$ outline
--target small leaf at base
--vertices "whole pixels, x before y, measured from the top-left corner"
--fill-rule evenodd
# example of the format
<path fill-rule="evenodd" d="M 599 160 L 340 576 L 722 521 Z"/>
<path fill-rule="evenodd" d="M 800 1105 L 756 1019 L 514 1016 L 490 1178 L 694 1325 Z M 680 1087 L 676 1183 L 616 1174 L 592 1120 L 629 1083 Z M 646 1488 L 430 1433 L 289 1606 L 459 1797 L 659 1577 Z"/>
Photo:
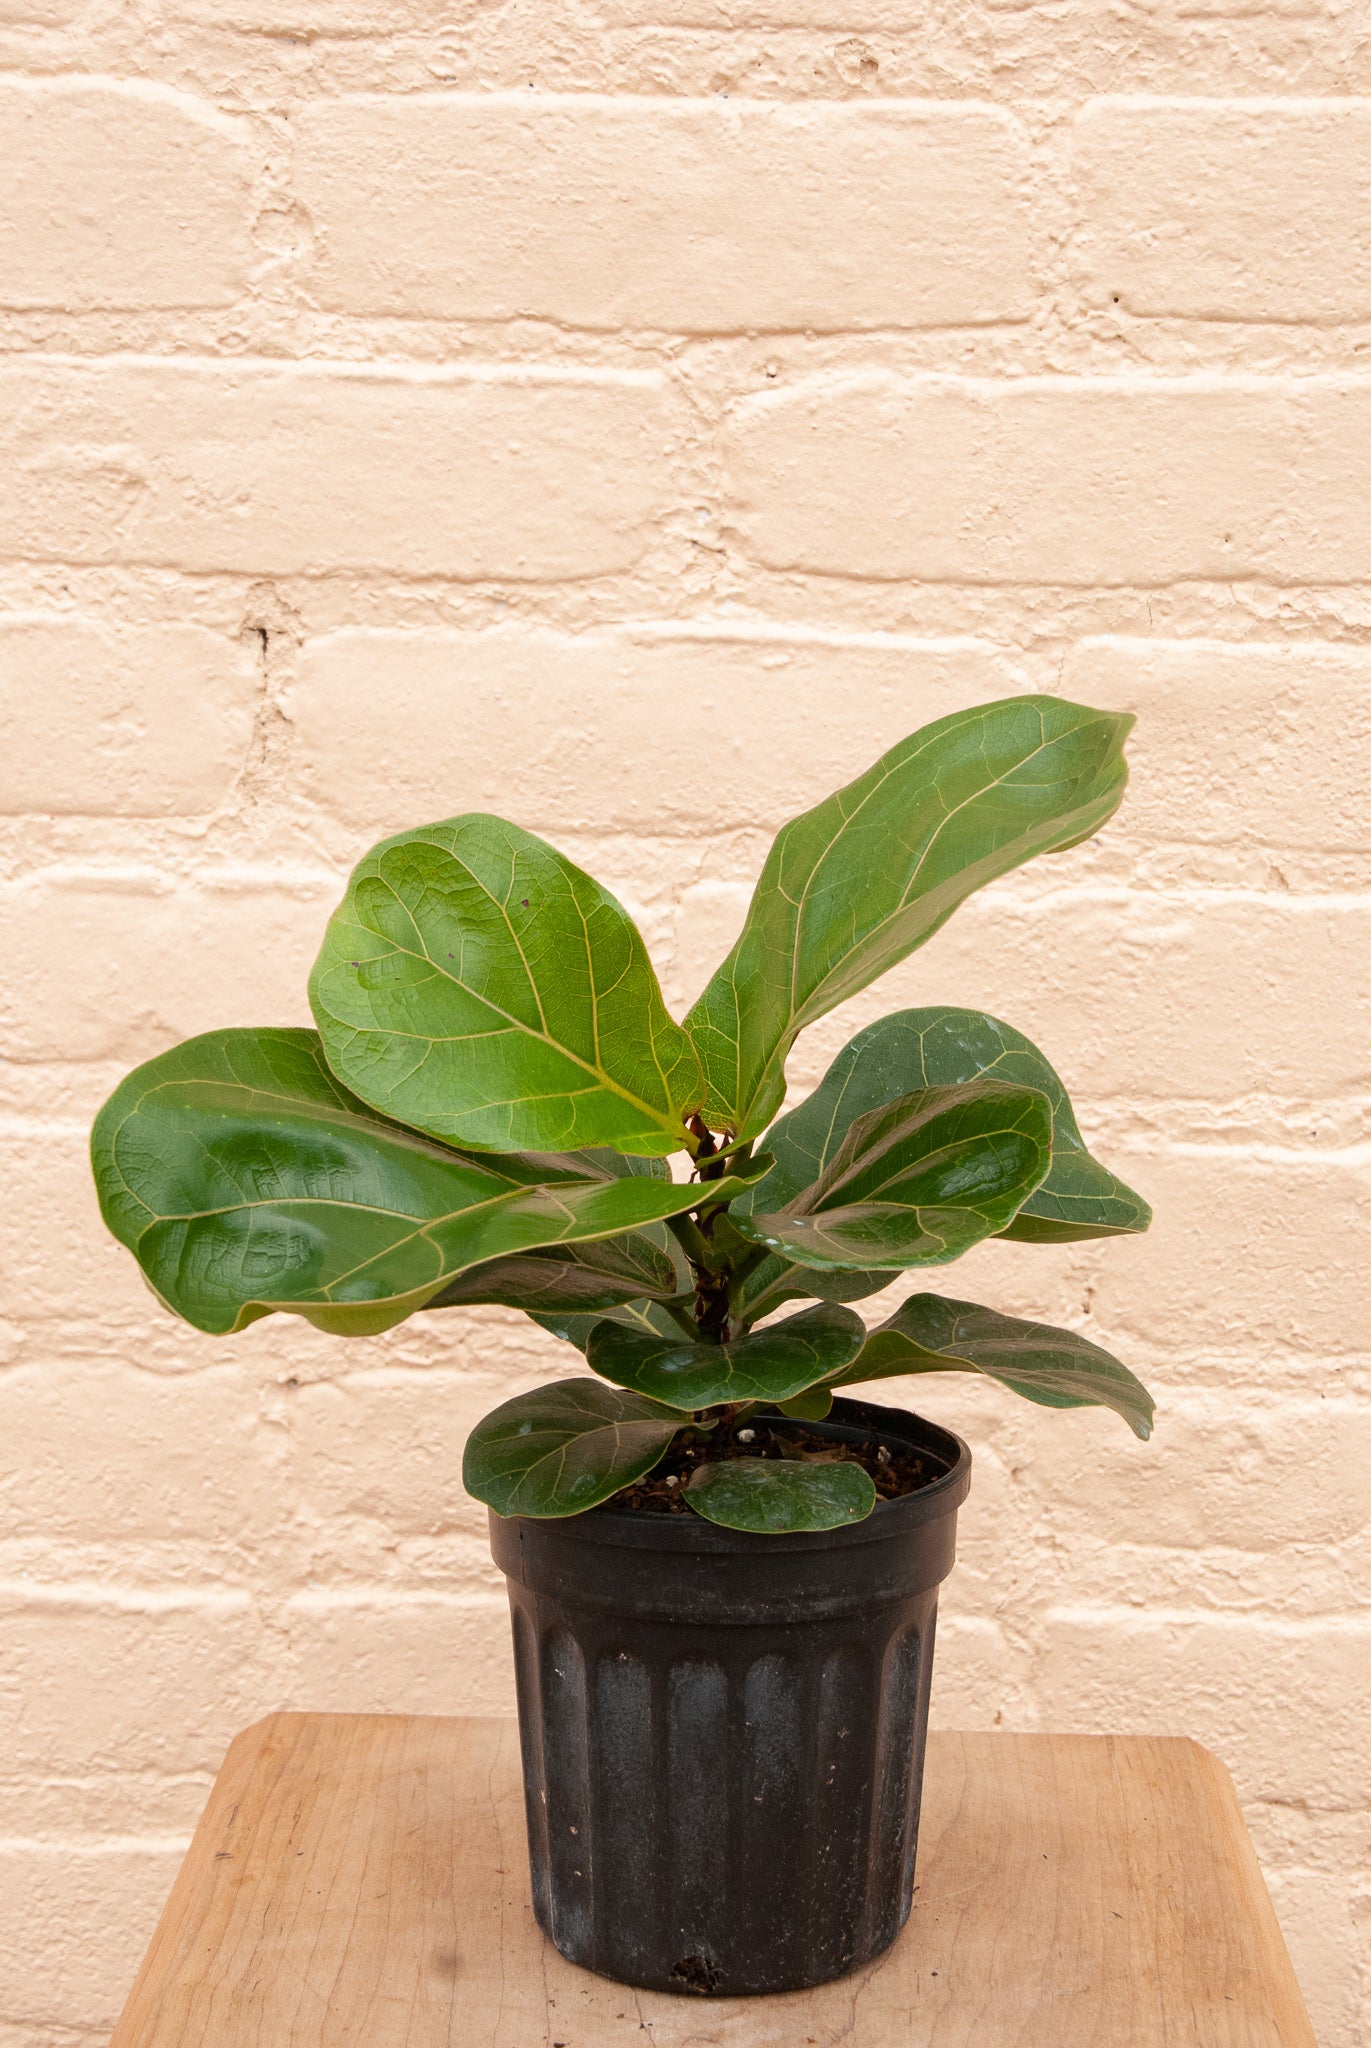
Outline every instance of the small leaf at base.
<path fill-rule="evenodd" d="M 593 1508 L 652 1469 L 685 1419 L 681 1414 L 637 1395 L 585 1379 L 565 1381 L 517 1396 L 486 1415 L 469 1435 L 463 1465 L 463 1482 L 468 1492 L 503 1516 L 565 1517 Z"/>
<path fill-rule="evenodd" d="M 697 1468 L 686 1490 L 687 1503 L 704 1518 L 722 1526 L 755 1533 L 789 1533 L 825 1530 L 866 1519 L 876 1504 L 876 1490 L 870 1475 L 856 1462 L 807 1463 L 789 1459 L 740 1458 L 709 1462 Z"/>

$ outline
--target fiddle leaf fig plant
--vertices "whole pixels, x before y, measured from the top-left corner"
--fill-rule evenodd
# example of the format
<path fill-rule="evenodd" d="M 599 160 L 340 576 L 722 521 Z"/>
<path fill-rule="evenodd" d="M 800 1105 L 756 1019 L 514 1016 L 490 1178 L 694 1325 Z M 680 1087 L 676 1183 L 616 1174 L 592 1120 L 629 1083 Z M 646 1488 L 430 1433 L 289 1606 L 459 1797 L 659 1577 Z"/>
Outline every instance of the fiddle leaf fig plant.
<path fill-rule="evenodd" d="M 787 1056 L 800 1031 L 924 943 L 974 890 L 1039 855 L 1073 846 L 1103 825 L 1122 799 L 1128 717 L 1027 695 L 943 717 L 893 748 L 865 774 L 783 828 L 762 870 L 741 936 L 682 1025 L 670 1017 L 640 933 L 615 897 L 551 846 L 506 820 L 472 813 L 386 839 L 359 864 L 327 929 L 308 989 L 317 1029 L 234 1029 L 190 1039 L 129 1074 L 98 1114 L 91 1143 L 102 1212 L 161 1302 L 200 1330 L 227 1334 L 273 1312 L 295 1313 L 334 1336 L 376 1335 L 416 1313 L 480 1303 L 517 1307 L 580 1350 L 591 1372 L 515 1396 L 476 1426 L 463 1465 L 467 1489 L 502 1515 L 567 1516 L 604 1504 L 688 1444 L 685 1507 L 725 1527 L 769 1533 L 826 1529 L 870 1514 L 878 1496 L 869 1472 L 835 1440 L 821 1452 L 746 1454 L 751 1416 L 821 1423 L 838 1387 L 893 1375 L 975 1371 L 1049 1407 L 1109 1406 L 1145 1439 L 1153 1404 L 1129 1369 L 1077 1334 L 920 1292 L 871 1332 L 852 1306 L 907 1270 L 944 1265 L 990 1237 L 1051 1244 L 1146 1230 L 1149 1207 L 1088 1152 L 1058 1074 L 1022 1034 L 979 1012 L 942 1007 L 901 1011 L 856 1034 L 806 1101 L 781 1117 Z"/>

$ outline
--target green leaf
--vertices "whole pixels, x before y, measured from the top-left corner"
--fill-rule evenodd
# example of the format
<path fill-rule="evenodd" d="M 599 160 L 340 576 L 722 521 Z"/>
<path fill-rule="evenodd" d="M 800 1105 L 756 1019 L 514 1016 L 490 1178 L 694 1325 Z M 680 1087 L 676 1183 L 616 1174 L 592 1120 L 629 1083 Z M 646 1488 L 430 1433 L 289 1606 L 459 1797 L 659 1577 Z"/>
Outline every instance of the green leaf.
<path fill-rule="evenodd" d="M 892 1284 L 892 1274 L 888 1269 L 867 1272 L 857 1269 L 818 1269 L 801 1266 L 773 1252 L 744 1278 L 738 1312 L 740 1320 L 749 1325 L 792 1299 L 818 1299 L 846 1303 L 862 1300 Z"/>
<path fill-rule="evenodd" d="M 1053 1408 L 1104 1405 L 1123 1417 L 1137 1436 L 1145 1440 L 1152 1431 L 1154 1402 L 1139 1380 L 1113 1356 L 1074 1332 L 1004 1315 L 971 1303 L 921 1293 L 908 1299 L 888 1321 L 873 1331 L 855 1361 L 832 1379 L 834 1385 L 932 1371 L 975 1371 L 991 1377 L 1030 1400 Z"/>
<path fill-rule="evenodd" d="M 641 935 L 614 897 L 545 842 L 507 822 L 478 812 L 412 831 L 380 843 L 360 863 L 330 924 L 310 981 L 310 998 L 330 1066 L 352 1091 L 389 1117 L 467 1149 L 502 1151 L 606 1145 L 650 1157 L 692 1148 L 683 1120 L 703 1104 L 703 1080 L 687 1034 L 667 1014 Z"/>
<path fill-rule="evenodd" d="M 1056 1071 L 1026 1037 L 995 1018 L 973 1010 L 937 1007 L 899 1011 L 858 1033 L 840 1053 L 807 1101 L 777 1122 L 764 1141 L 777 1161 L 769 1177 L 737 1204 L 741 1210 L 769 1210 L 781 1206 L 820 1176 L 853 1119 L 916 1088 L 958 1084 L 984 1078 L 1034 1088 L 1047 1096 L 1053 1110 L 1052 1163 L 1047 1177 L 1000 1236 L 1053 1241 L 1145 1231 L 1152 1215 L 1148 1205 L 1089 1154 L 1068 1098 Z"/>
<path fill-rule="evenodd" d="M 700 1189 L 651 1176 L 607 1174 L 592 1161 L 462 1154 L 378 1116 L 337 1082 L 312 1031 L 264 1029 L 216 1032 L 191 1040 L 134 1071 L 101 1109 L 92 1137 L 93 1164 L 106 1223 L 137 1258 L 159 1298 L 199 1329 L 233 1331 L 276 1309 L 293 1312 L 337 1335 L 375 1334 L 429 1303 L 451 1281 L 471 1266 L 553 1245 L 623 1236 L 697 1204 Z M 716 1184 L 725 1196 L 741 1192 L 748 1182 L 736 1176 Z"/>
<path fill-rule="evenodd" d="M 784 1099 L 784 1061 L 798 1032 L 926 942 L 970 893 L 1038 854 L 1066 848 L 1093 834 L 1117 808 L 1127 779 L 1121 744 L 1134 720 L 1043 696 L 1022 696 L 952 714 L 904 740 L 855 781 L 783 828 L 768 857 L 739 940 L 686 1020 L 708 1078 L 707 1120 L 747 1138 L 761 1131 Z"/>
<path fill-rule="evenodd" d="M 580 1314 L 589 1330 L 601 1312 L 641 1300 L 671 1300 L 690 1287 L 688 1270 L 665 1226 L 657 1224 L 625 1236 L 533 1251 L 516 1257 L 491 1261 L 462 1273 L 427 1304 L 429 1310 L 464 1304 L 494 1304 L 516 1307 L 538 1315 Z M 642 1176 L 671 1180 L 665 1161 L 631 1158 L 603 1148 L 547 1158 L 553 1173 L 581 1168 L 599 1178 Z"/>
<path fill-rule="evenodd" d="M 465 1490 L 503 1516 L 563 1517 L 587 1511 L 647 1473 L 657 1462 L 682 1424 L 682 1416 L 636 1394 L 619 1391 L 595 1380 L 572 1379 L 516 1396 L 481 1419 L 468 1438 L 462 1466 Z"/>
<path fill-rule="evenodd" d="M 490 1262 L 465 1271 L 426 1304 L 430 1310 L 469 1304 L 502 1304 L 541 1314 L 592 1313 L 643 1299 L 671 1300 L 681 1291 L 678 1274 L 670 1258 L 644 1234 L 633 1234 L 555 1250 L 544 1249 Z"/>
<path fill-rule="evenodd" d="M 788 1459 L 737 1458 L 706 1463 L 696 1468 L 684 1494 L 689 1505 L 704 1518 L 725 1527 L 752 1532 L 777 1534 L 824 1530 L 865 1519 L 876 1504 L 876 1490 L 870 1475 L 854 1461 L 806 1462 Z"/>
<path fill-rule="evenodd" d="M 593 1330 L 603 1321 L 611 1321 L 637 1333 L 681 1341 L 682 1329 L 661 1305 L 647 1300 L 639 1300 L 610 1308 L 606 1313 L 528 1310 L 531 1320 L 585 1353 Z"/>
<path fill-rule="evenodd" d="M 801 1265 L 874 1271 L 948 1262 L 1004 1227 L 1049 1171 L 1052 1123 L 1049 1101 L 1035 1090 L 983 1081 L 918 1091 L 854 1119 L 816 1182 L 775 1213 L 730 1215 L 734 1229 Z"/>
<path fill-rule="evenodd" d="M 632 1331 L 613 1321 L 604 1320 L 591 1332 L 586 1355 L 592 1369 L 611 1381 L 688 1411 L 726 1402 L 786 1400 L 840 1369 L 860 1351 L 866 1335 L 864 1323 L 850 1309 L 823 1304 L 730 1343 L 691 1342 L 681 1335 L 658 1337 Z"/>
<path fill-rule="evenodd" d="M 828 1387 L 815 1386 L 788 1400 L 775 1404 L 780 1413 L 792 1419 L 819 1421 L 825 1419 L 831 1411 L 834 1396 Z"/>

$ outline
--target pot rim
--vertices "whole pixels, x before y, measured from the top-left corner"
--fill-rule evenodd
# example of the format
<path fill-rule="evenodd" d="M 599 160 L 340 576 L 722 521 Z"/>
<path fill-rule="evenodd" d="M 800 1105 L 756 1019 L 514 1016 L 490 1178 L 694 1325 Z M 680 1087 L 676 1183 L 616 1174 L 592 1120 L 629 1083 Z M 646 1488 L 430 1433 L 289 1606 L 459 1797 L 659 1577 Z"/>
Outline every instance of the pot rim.
<path fill-rule="evenodd" d="M 872 1426 L 880 1435 L 929 1450 L 946 1461 L 945 1472 L 911 1493 L 880 1501 L 864 1520 L 821 1531 L 764 1534 L 724 1528 L 695 1514 L 653 1513 L 602 1505 L 578 1515 L 550 1518 L 510 1517 L 509 1521 L 597 1545 L 710 1555 L 813 1551 L 899 1539 L 906 1531 L 954 1512 L 965 1501 L 970 1485 L 972 1455 L 969 1446 L 953 1432 L 912 1411 L 839 1396 L 825 1422 L 804 1425 L 821 1432 L 829 1423 Z"/>

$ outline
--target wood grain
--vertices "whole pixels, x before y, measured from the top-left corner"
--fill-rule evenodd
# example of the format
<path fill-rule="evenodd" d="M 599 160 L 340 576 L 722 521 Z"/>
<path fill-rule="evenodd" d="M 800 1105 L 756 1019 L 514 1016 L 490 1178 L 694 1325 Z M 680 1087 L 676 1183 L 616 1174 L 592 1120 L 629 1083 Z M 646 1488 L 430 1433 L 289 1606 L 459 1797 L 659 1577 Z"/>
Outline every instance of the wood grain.
<path fill-rule="evenodd" d="M 536 1929 L 528 1898 L 517 1739 L 512 1722 L 424 1718 L 278 1714 L 239 1735 L 229 1753 L 110 2048 L 615 2048 L 917 2048 L 1315 2048 L 1314 2039 L 1226 1770 L 1190 1741 L 1148 1738 L 935 1734 L 930 1738 L 918 1887 L 911 1923 L 887 1955 L 854 1977 L 811 1992 L 766 1999 L 709 2001 L 632 1992 L 565 1964 Z"/>

